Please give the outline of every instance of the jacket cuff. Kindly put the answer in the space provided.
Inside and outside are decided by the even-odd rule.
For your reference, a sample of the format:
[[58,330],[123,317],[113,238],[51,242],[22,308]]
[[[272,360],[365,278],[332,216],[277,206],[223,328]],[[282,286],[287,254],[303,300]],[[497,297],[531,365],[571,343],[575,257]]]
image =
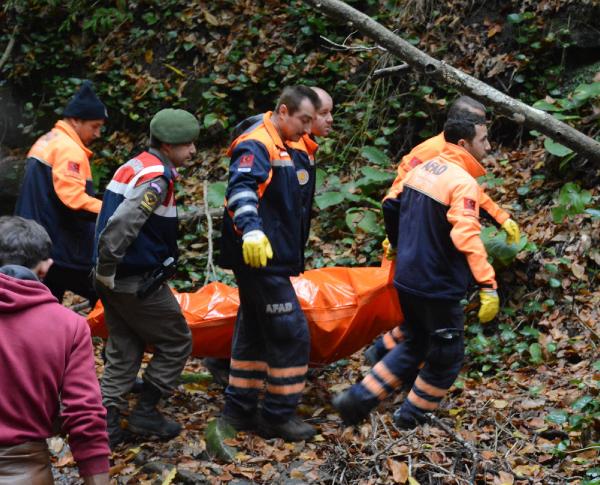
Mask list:
[[97,474],[105,473],[109,471],[109,455],[102,455],[100,456],[92,457],[84,460],[78,461],[77,466],[78,464],[79,472],[81,477],[85,477]]
[[510,214],[507,212],[503,210],[500,210],[498,214],[496,216],[496,222],[501,225],[505,222],[510,218]]

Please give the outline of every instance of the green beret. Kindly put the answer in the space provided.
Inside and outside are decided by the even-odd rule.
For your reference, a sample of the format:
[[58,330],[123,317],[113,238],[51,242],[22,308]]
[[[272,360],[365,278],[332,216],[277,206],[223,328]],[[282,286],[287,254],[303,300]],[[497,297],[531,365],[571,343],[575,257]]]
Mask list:
[[150,132],[153,137],[164,143],[173,144],[185,144],[193,142],[198,136],[200,128],[199,122],[193,114],[187,111],[180,109],[169,109],[160,110],[153,118],[150,123]]

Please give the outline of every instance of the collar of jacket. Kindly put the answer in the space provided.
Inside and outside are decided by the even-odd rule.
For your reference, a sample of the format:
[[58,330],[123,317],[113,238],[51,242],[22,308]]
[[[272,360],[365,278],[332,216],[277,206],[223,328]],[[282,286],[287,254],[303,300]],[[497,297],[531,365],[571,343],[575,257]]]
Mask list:
[[8,264],[0,267],[0,273],[17,279],[39,281],[39,279],[35,273],[30,269],[20,265],[12,264]]
[[172,163],[160,150],[150,147],[147,152],[158,158],[165,167],[166,169],[170,170],[171,173],[174,179],[178,179],[179,175],[176,168]]
[[85,155],[89,158],[92,156],[93,152],[86,147],[81,140],[79,136],[71,126],[67,122],[63,120],[58,120],[53,128],[64,133],[70,138],[77,143],[78,146],[84,151]]
[[272,121],[272,117],[273,113],[272,111],[267,111],[263,116],[263,123],[267,132],[277,147],[282,150],[287,150],[286,146],[283,142],[276,128]]
[[447,142],[446,143],[440,155],[443,158],[447,161],[455,164],[459,166],[469,173],[474,178],[482,176],[486,174],[485,168],[465,149],[458,145]]
[[314,155],[317,151],[319,146],[315,139],[310,135],[306,134],[304,134],[302,138],[306,147],[307,151],[309,155]]

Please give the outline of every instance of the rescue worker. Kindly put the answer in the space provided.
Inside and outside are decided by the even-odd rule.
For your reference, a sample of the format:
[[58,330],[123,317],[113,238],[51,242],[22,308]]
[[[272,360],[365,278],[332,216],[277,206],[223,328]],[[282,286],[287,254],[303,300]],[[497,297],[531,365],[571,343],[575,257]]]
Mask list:
[[403,428],[412,428],[425,420],[425,413],[435,410],[458,375],[464,359],[463,312],[460,300],[464,298],[473,276],[479,286],[481,305],[478,316],[482,323],[494,319],[499,307],[494,270],[488,261],[485,248],[480,238],[479,210],[482,190],[475,179],[486,173],[480,162],[491,148],[487,138],[487,128],[480,118],[449,119],[444,126],[445,147],[439,155],[410,171],[400,185],[394,188],[395,195],[386,199],[383,204],[386,231],[391,245],[397,251],[394,282],[405,317],[402,327],[403,338],[370,372],[361,382],[333,398],[333,404],[348,425],[362,421],[380,401],[405,382],[414,382],[408,396],[394,415],[395,424]]
[[68,103],[63,113],[64,118],[56,123],[53,129],[37,140],[28,153],[26,173],[16,206],[15,215],[34,220],[44,227],[53,241],[51,256],[54,262],[44,282],[60,303],[67,289],[87,298],[93,307],[97,299],[90,277],[94,237],[94,226],[102,201],[94,197],[90,160],[92,153],[87,147],[100,136],[102,127],[108,117],[105,105],[97,98],[90,81],[84,81],[80,89]]
[[[323,89],[316,87],[311,87],[319,98],[321,105],[317,111],[313,120],[310,134],[305,134],[296,142],[291,141],[287,143],[290,153],[294,159],[296,166],[300,167],[297,172],[299,183],[310,184],[302,193],[306,200],[302,201],[304,228],[302,247],[305,247],[309,235],[312,205],[316,184],[316,175],[315,154],[319,146],[314,137],[327,137],[331,131],[333,123],[332,111],[333,107],[333,101],[330,95]],[[211,374],[214,382],[225,387],[229,378],[230,363],[229,359],[203,358],[203,364]],[[233,130],[233,140],[249,128],[262,120],[263,115],[259,114],[248,118],[238,124]]]
[[[120,408],[128,404],[123,396],[131,389],[141,364],[145,348],[152,345],[154,354],[143,374],[143,384],[139,400],[128,419],[128,430],[139,435],[169,439],[178,435],[182,429],[179,424],[164,417],[156,407],[162,397],[171,393],[175,386],[192,348],[191,333],[179,306],[167,284],[156,273],[169,258],[177,259],[177,210],[174,183],[178,176],[176,169],[196,153],[194,142],[199,133],[199,124],[195,116],[186,111],[177,109],[163,109],[155,115],[150,124],[150,149],[141,153],[120,167],[115,173],[106,190],[96,230],[96,286],[105,310],[105,322],[109,333],[106,349],[106,363],[101,386],[104,404],[107,409],[108,431],[112,448],[128,437],[120,425]],[[145,298],[138,292],[154,280],[159,286]]]
[[[308,440],[315,434],[314,428],[296,416],[295,411],[304,389],[310,346],[307,323],[289,278],[304,270],[303,248],[307,233],[306,204],[311,203],[314,179],[307,167],[291,154],[287,142],[296,142],[310,132],[315,113],[320,107],[319,97],[312,89],[302,86],[284,88],[274,112],[266,112],[260,121],[234,140],[228,152],[231,158],[219,265],[233,270],[239,288],[240,302],[233,338],[229,383],[225,391],[226,401],[221,420],[239,430],[255,430],[265,438],[280,437],[287,441]],[[258,396],[266,381],[266,388],[261,411],[258,413]]]
[[[397,188],[411,170],[425,161],[437,157],[444,148],[446,142],[443,132],[418,145],[402,158],[397,170],[397,176],[386,198],[395,198]],[[507,232],[507,243],[519,244],[520,239],[520,232],[517,224],[508,213],[499,207],[485,192],[481,190],[480,208],[483,216]],[[399,326],[387,332],[376,340],[364,353],[366,361],[371,365],[375,365],[384,355],[397,345],[402,337],[402,333]],[[485,122],[485,107],[477,101],[467,96],[461,96],[449,107],[447,119],[460,119],[466,116],[480,117],[482,122]],[[392,260],[394,256],[394,250],[387,251],[389,244],[387,238],[383,244],[385,254]]]

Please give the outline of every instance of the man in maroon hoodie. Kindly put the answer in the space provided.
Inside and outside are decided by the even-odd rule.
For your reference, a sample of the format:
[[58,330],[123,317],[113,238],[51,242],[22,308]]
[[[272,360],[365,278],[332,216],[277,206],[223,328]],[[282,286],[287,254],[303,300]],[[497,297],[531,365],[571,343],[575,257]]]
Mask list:
[[46,438],[53,435],[53,423],[59,415],[73,455],[86,485],[108,485],[109,450],[104,409],[96,376],[89,328],[84,319],[59,304],[57,300],[39,279],[44,277],[52,263],[50,257],[51,241],[44,228],[35,222],[18,217],[0,217],[0,485],[53,484]]

